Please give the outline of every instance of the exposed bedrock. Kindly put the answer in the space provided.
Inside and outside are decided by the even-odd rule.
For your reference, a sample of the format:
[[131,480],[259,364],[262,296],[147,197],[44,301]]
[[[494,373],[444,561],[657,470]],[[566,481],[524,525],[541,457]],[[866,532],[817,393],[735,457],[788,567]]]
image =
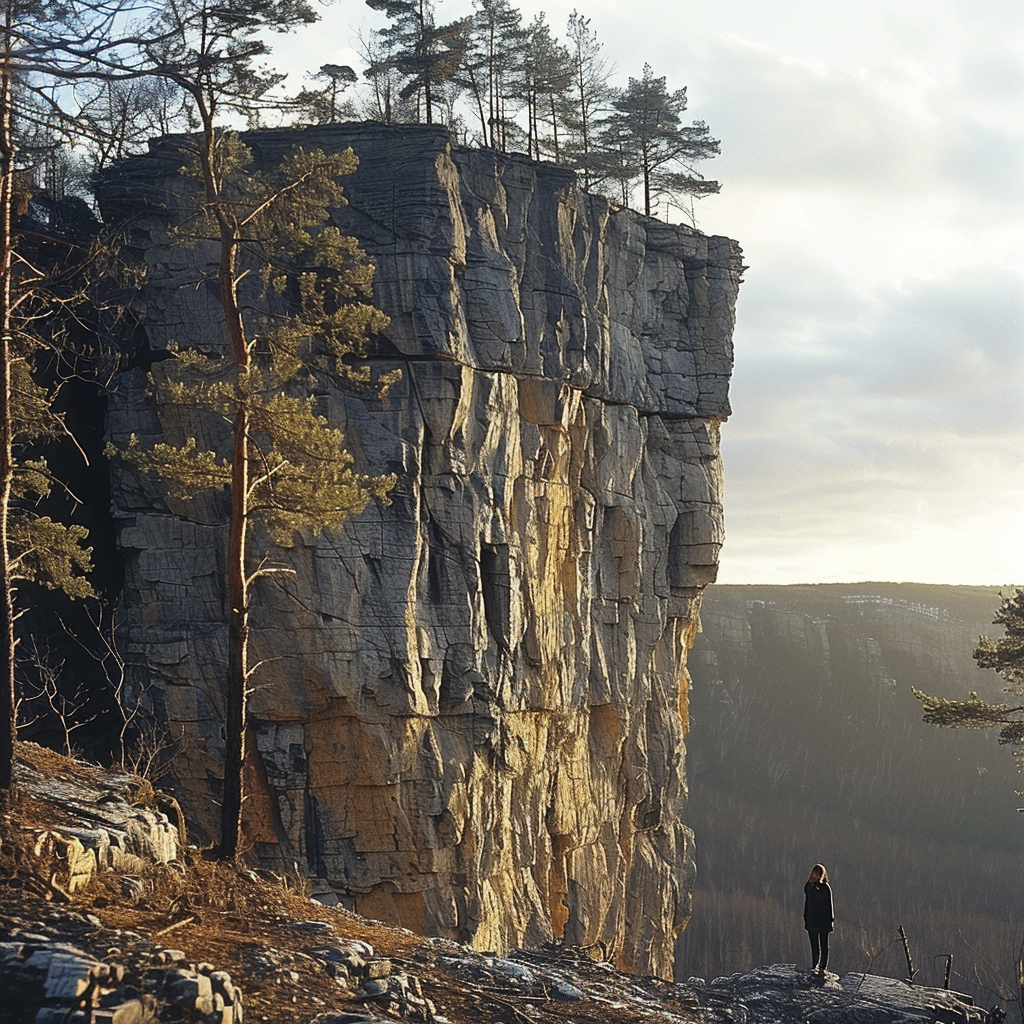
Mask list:
[[[265,658],[253,696],[246,832],[265,864],[289,868],[297,861],[362,914],[493,949],[561,937],[576,944],[602,941],[620,966],[670,977],[674,933],[688,920],[695,848],[685,821],[686,654],[696,629],[701,590],[714,579],[723,534],[718,425],[726,417],[740,251],[734,242],[648,219],[581,192],[571,172],[522,157],[456,149],[440,128],[363,125],[260,132],[247,137],[261,163],[294,145],[356,149],[361,168],[345,183],[350,204],[335,217],[377,260],[376,301],[393,319],[372,362],[380,371],[400,365],[403,379],[383,401],[328,388],[321,407],[346,433],[361,470],[399,474],[391,505],[372,507],[345,528],[273,553],[298,574],[287,586],[259,589],[253,614],[253,661]],[[226,646],[222,504],[169,502],[156,485],[120,471],[113,493],[126,569],[124,640],[132,681],[185,737],[175,765],[188,809],[213,834],[220,774],[222,687]],[[133,239],[151,270],[140,309],[149,346],[158,353],[172,340],[217,347],[219,317],[212,285],[195,286],[204,253],[169,246],[166,230],[189,202],[172,139],[129,162],[104,187],[108,217],[127,207],[135,215]],[[109,414],[110,436],[179,439],[202,428],[173,408],[153,408],[141,369],[125,373]]]

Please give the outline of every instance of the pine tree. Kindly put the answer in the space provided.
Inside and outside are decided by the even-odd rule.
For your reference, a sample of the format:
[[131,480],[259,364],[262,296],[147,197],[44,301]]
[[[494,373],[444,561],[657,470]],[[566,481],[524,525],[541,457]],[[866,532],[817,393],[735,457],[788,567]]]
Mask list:
[[[196,181],[196,215],[174,231],[179,241],[213,246],[213,270],[222,316],[223,357],[217,358],[182,347],[171,369],[157,368],[155,383],[169,401],[183,403],[220,418],[225,426],[227,454],[200,447],[193,438],[144,450],[136,441],[123,454],[142,469],[164,477],[180,496],[226,487],[231,495],[227,542],[228,649],[225,702],[225,759],[219,856],[232,860],[239,850],[250,677],[259,666],[249,666],[249,619],[253,582],[274,569],[253,561],[251,527],[262,521],[276,545],[288,544],[296,530],[335,528],[374,496],[383,497],[393,481],[356,474],[340,434],[317,413],[312,387],[318,374],[341,374],[357,386],[371,387],[367,373],[350,368],[347,358],[361,354],[369,338],[388,321],[368,301],[373,269],[356,244],[329,225],[328,209],[344,202],[336,178],[355,168],[354,155],[294,152],[274,172],[252,170],[250,153],[237,135],[221,126],[223,116],[242,115],[255,124],[283,78],[259,62],[268,54],[267,31],[287,32],[318,18],[307,0],[230,0],[215,8],[200,0],[180,0],[160,8],[148,28],[145,52],[152,73],[179,86],[201,131],[193,139],[188,172]],[[258,294],[247,293],[257,279]]]
[[481,128],[481,144],[506,152],[520,130],[512,118],[516,112],[513,105],[523,92],[521,83],[524,64],[527,59],[527,37],[521,26],[521,13],[506,0],[474,0],[474,11],[468,34],[468,46],[461,62],[460,78],[469,90],[476,106]]
[[115,0],[51,2],[47,0],[3,0],[0,33],[0,574],[4,583],[0,602],[2,666],[0,670],[0,798],[9,791],[13,780],[13,755],[16,730],[15,632],[17,581],[31,578],[79,598],[92,593],[85,576],[91,564],[83,528],[64,526],[35,512],[34,506],[56,484],[43,460],[26,460],[24,451],[63,428],[52,412],[51,396],[37,383],[33,367],[41,351],[60,344],[62,331],[93,298],[92,286],[99,264],[109,257],[99,246],[87,251],[55,241],[44,259],[28,259],[18,223],[41,176],[57,184],[68,167],[65,144],[70,137],[90,138],[92,125],[80,104],[83,89],[113,77],[134,73],[125,54],[133,44],[117,30],[124,18],[124,5]]
[[611,68],[602,52],[603,47],[590,27],[590,19],[584,19],[575,9],[568,19],[567,34],[573,62],[573,86],[563,104],[561,113],[569,135],[562,150],[565,161],[579,170],[585,188],[589,188],[591,183],[593,155],[597,141],[595,137],[596,120],[613,95],[610,83]]
[[711,137],[706,124],[700,120],[684,126],[681,119],[687,105],[686,88],[668,92],[665,77],[655,77],[650,66],[645,64],[641,79],[630,78],[628,87],[616,95],[611,103],[612,112],[601,121],[602,149],[612,157],[603,166],[604,174],[617,180],[620,188],[638,179],[642,191],[644,213],[650,216],[658,197],[686,194],[700,196],[720,191],[720,183],[705,179],[692,168],[695,162],[715,156],[719,151],[719,142]]
[[466,47],[467,23],[465,19],[439,25],[435,22],[433,4],[428,0],[365,0],[368,6],[385,14],[394,23],[378,32],[384,56],[366,71],[370,75],[383,73],[392,68],[406,80],[399,94],[400,98],[422,97],[422,120],[433,124],[436,92],[438,87],[454,79]]
[[375,31],[359,38],[360,54],[365,64],[364,76],[370,83],[370,98],[362,104],[362,111],[367,118],[387,124],[414,123],[418,121],[418,105],[413,95],[403,98],[401,94],[405,85],[404,76],[390,63],[391,51],[389,44]]
[[[574,65],[571,53],[553,37],[543,13],[536,16],[526,30],[526,43],[520,78],[521,94],[526,103],[527,117],[527,152],[538,160],[543,155],[550,155],[557,163],[561,157],[559,131],[561,120],[559,111],[574,81]],[[545,123],[551,132],[542,134],[541,127]]]
[[[973,690],[964,701],[933,697],[914,687],[913,693],[922,703],[925,722],[947,728],[986,729],[999,726],[999,743],[1013,746],[1019,769],[1024,773],[1024,705],[992,702],[983,699]],[[995,669],[1006,681],[1005,692],[1024,696],[1024,588],[1016,588],[1014,594],[1004,598],[994,617],[993,624],[1004,626],[1004,634],[1000,637],[980,636],[973,656],[979,667]]]
[[[345,202],[337,178],[353,171],[356,162],[351,150],[335,155],[295,150],[271,173],[251,169],[251,154],[236,134],[217,133],[211,165],[205,165],[205,145],[188,171],[205,186],[195,217],[175,230],[176,240],[188,245],[219,237],[225,355],[216,357],[184,347],[154,368],[153,379],[163,402],[202,411],[222,422],[229,454],[199,445],[195,437],[145,448],[135,438],[120,454],[142,470],[165,480],[175,495],[187,499],[207,490],[229,489],[232,500],[228,535],[229,657],[226,703],[226,749],[220,856],[234,858],[240,837],[248,694],[255,667],[249,664],[249,618],[255,580],[282,570],[255,556],[252,527],[261,522],[275,545],[288,547],[298,531],[336,529],[375,497],[384,498],[395,480],[356,473],[342,434],[316,410],[316,383],[325,377],[342,378],[357,388],[374,388],[367,371],[351,367],[350,358],[364,355],[370,337],[387,325],[387,317],[369,303],[374,269],[355,241],[329,225],[329,209]],[[259,294],[243,294],[239,282],[249,271],[259,271]]]
[[324,82],[321,88],[313,89],[305,88],[288,104],[296,110],[303,122],[314,124],[328,124],[336,122],[343,116],[352,113],[351,103],[342,98],[349,85],[359,80],[355,72],[349,65],[324,64],[311,78]]

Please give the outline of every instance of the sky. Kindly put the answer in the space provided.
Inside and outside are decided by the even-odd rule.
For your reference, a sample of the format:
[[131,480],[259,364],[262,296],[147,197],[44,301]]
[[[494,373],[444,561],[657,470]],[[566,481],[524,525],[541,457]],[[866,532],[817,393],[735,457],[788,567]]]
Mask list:
[[[623,86],[649,63],[670,89],[688,88],[690,117],[704,119],[721,143],[721,156],[700,168],[724,187],[695,208],[699,229],[739,240],[748,266],[737,309],[731,418],[722,426],[726,528],[719,578],[724,583],[801,583],[879,580],[982,585],[1024,584],[1024,4],[1014,0],[636,0],[520,0],[526,20],[543,9],[557,35],[574,7],[589,19]],[[317,28],[275,43],[285,65],[313,70],[324,62],[361,65],[351,46],[360,30],[382,22],[359,0],[337,0]],[[471,0],[444,0],[436,9],[444,21],[469,13]]]

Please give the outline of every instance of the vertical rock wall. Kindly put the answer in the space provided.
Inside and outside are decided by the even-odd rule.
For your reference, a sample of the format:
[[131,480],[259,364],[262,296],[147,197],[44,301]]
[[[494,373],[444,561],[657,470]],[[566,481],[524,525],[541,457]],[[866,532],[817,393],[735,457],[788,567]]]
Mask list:
[[[364,914],[492,949],[560,937],[579,944],[602,940],[620,966],[670,977],[674,934],[689,918],[694,843],[685,818],[686,653],[696,629],[701,589],[714,580],[722,526],[718,423],[726,417],[740,249],[730,240],[647,219],[580,192],[570,171],[517,156],[455,149],[439,128],[346,125],[247,136],[259,161],[271,161],[292,145],[354,148],[361,161],[335,219],[376,257],[376,302],[393,318],[373,364],[403,369],[402,382],[382,401],[334,390],[322,394],[322,409],[345,430],[361,470],[399,474],[391,505],[372,507],[340,533],[306,538],[278,556],[298,573],[290,585],[259,590],[254,611],[254,659],[267,658],[254,694],[247,833],[269,864],[302,863]],[[186,736],[176,768],[193,814],[213,822],[219,779],[221,686],[225,653],[222,501],[169,503],[152,483],[122,474],[114,491],[126,567],[124,638],[134,682]],[[204,254],[169,247],[165,230],[188,202],[173,143],[164,141],[108,179],[103,197],[109,216],[131,209],[135,241],[151,269],[141,312],[148,346],[159,356],[170,340],[220,346],[213,285],[195,285]],[[172,408],[153,409],[140,368],[124,375],[108,416],[111,437],[178,438],[197,429]]]

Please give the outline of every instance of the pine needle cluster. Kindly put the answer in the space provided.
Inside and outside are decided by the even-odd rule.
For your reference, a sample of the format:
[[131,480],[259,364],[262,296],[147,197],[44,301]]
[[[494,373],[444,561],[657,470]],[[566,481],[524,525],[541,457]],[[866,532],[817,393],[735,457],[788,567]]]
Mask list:
[[[971,691],[966,700],[955,700],[932,696],[914,687],[914,696],[921,701],[926,723],[948,728],[988,729],[999,726],[998,740],[1000,744],[1015,746],[1013,753],[1020,771],[1024,774],[1024,705],[993,702],[981,698],[976,691]],[[1017,587],[1012,595],[1004,598],[992,622],[1005,628],[1001,637],[980,636],[973,656],[979,667],[995,669],[1006,681],[1005,692],[1024,696],[1024,588]]]
[[[298,532],[339,528],[347,518],[362,511],[372,498],[385,499],[396,479],[357,473],[343,433],[317,410],[327,382],[382,393],[396,380],[395,372],[373,382],[369,369],[358,361],[367,355],[369,340],[387,325],[389,319],[371,303],[374,266],[357,243],[330,223],[330,210],[346,202],[338,178],[355,170],[356,160],[351,150],[336,154],[295,149],[270,172],[251,171],[251,154],[236,134],[218,138],[218,179],[225,184],[216,204],[198,200],[194,216],[171,231],[175,242],[195,248],[217,236],[218,218],[230,217],[240,242],[241,277],[256,284],[244,327],[248,358],[242,366],[233,356],[175,346],[174,359],[157,364],[152,375],[154,392],[161,403],[199,410],[222,422],[225,440],[240,408],[247,413],[247,456],[251,464],[246,500],[247,516],[266,525],[275,544],[289,546]],[[221,450],[203,447],[194,435],[177,444],[164,442],[146,447],[135,437],[118,453],[145,472],[164,478],[174,496],[189,500],[205,490],[231,487],[232,459]],[[185,172],[199,177],[195,164]]]

